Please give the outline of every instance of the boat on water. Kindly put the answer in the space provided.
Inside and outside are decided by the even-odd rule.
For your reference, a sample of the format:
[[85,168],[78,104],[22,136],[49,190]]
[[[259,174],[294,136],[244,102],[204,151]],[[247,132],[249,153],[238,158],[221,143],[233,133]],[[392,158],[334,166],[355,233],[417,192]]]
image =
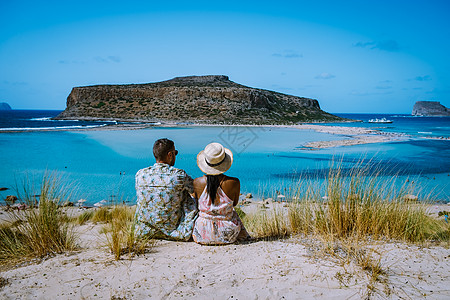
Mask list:
[[384,118],[378,119],[379,118],[371,119],[367,122],[372,123],[393,123],[393,121],[391,120],[389,120],[383,117]]

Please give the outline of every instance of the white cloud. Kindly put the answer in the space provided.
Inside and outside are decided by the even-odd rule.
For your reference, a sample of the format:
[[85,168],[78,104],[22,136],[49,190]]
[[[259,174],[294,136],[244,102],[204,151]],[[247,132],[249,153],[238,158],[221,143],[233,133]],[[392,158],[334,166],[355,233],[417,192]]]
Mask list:
[[283,53],[274,53],[271,55],[275,57],[286,58],[301,58],[304,56],[296,51],[292,50],[284,50]]
[[116,56],[111,56],[103,57],[98,56],[94,57],[94,60],[100,63],[107,63],[111,62],[118,63],[121,61],[120,57]]
[[416,76],[414,79],[414,80],[419,81],[428,81],[432,79],[431,76],[427,75],[423,76]]
[[365,96],[380,95],[384,95],[393,94],[393,92],[392,91],[378,92],[359,91],[358,91],[354,91],[350,92],[350,95],[357,96]]
[[368,48],[372,50],[376,49],[391,52],[395,52],[400,50],[400,47],[397,41],[393,40],[384,40],[386,41],[358,42],[352,46],[356,47],[367,48]]
[[331,79],[336,77],[335,75],[328,73],[325,72],[320,74],[316,76],[315,75],[315,79]]

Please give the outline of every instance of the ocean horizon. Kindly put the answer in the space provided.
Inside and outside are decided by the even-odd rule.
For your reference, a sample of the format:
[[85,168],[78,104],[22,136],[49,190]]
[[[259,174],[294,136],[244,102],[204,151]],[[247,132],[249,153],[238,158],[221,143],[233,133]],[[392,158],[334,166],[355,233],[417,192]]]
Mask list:
[[[13,110],[0,112],[0,187],[10,188],[0,193],[0,199],[4,199],[6,195],[15,194],[26,178],[36,187],[36,194],[41,180],[45,173],[56,173],[73,192],[73,200],[86,199],[88,206],[102,200],[135,204],[134,175],[138,170],[153,164],[152,145],[156,139],[166,137],[173,140],[179,152],[175,166],[185,170],[194,178],[202,175],[196,164],[196,155],[207,144],[214,141],[222,143],[233,151],[236,159],[227,174],[241,179],[241,193],[251,193],[256,197],[275,197],[279,194],[293,194],[298,180],[314,180],[320,188],[325,186],[325,179],[330,169],[339,166],[345,171],[359,165],[367,166],[380,174],[380,179],[396,178],[399,188],[406,182],[413,182],[418,186],[414,192],[422,199],[429,198],[434,201],[450,202],[450,140],[450,117],[415,117],[405,114],[335,114],[342,117],[361,120],[357,123],[336,123],[328,125],[372,128],[388,133],[394,133],[405,136],[397,141],[322,149],[313,151],[303,148],[308,142],[345,139],[350,137],[288,127],[210,126],[200,126],[154,127],[136,130],[97,130],[75,131],[70,129],[105,127],[115,122],[71,121],[55,121],[50,119],[62,111],[54,110]],[[394,121],[390,124],[367,123],[369,119],[384,117]],[[13,128],[21,132],[5,132]]]

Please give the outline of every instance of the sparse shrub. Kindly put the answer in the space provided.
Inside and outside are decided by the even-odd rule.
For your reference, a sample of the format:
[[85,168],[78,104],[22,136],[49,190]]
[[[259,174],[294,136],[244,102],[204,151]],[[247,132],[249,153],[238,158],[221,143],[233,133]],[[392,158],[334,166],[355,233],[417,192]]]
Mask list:
[[29,208],[24,211],[15,211],[11,212],[12,223],[8,225],[3,225],[0,229],[0,263],[6,263],[34,257],[42,257],[53,254],[75,249],[76,248],[75,237],[72,226],[68,221],[67,217],[59,204],[68,201],[70,197],[65,187],[61,185],[60,179],[53,174],[46,174],[43,178],[40,189],[40,196],[38,201],[33,188],[28,181],[24,181],[23,186],[23,193],[18,196]]
[[7,278],[1,277],[0,278],[0,290],[5,286],[9,284],[9,280]]
[[[378,253],[372,245],[372,241],[383,240],[397,240],[421,244],[430,241],[448,242],[450,237],[450,225],[443,220],[432,217],[426,212],[428,202],[414,203],[404,201],[405,195],[411,194],[418,188],[408,184],[401,186],[396,184],[397,177],[393,176],[389,178],[381,177],[381,169],[374,168],[370,161],[367,165],[358,164],[349,170],[345,170],[341,167],[331,168],[324,180],[301,178],[294,185],[294,192],[287,198],[296,199],[287,204],[285,212],[280,211],[286,204],[274,203],[272,210],[260,210],[253,214],[247,214],[243,219],[244,224],[251,235],[257,238],[278,238],[291,234],[302,234],[302,241],[312,240],[314,244],[310,249],[316,249],[317,254],[337,259],[337,263],[344,265],[354,264],[367,273],[368,278],[366,295],[368,299],[380,290],[378,288],[380,283],[385,295],[391,294],[386,270],[382,263],[382,253]],[[335,276],[345,285],[350,274],[346,277],[340,273]]]
[[[386,179],[379,178],[380,170],[374,170],[358,164],[344,175],[341,167],[331,168],[324,185],[320,186],[312,180],[299,180],[296,193],[294,198],[299,200],[290,203],[288,212],[289,224],[292,232],[309,234],[310,233],[318,234],[324,237],[343,239],[350,237],[365,238],[369,237],[394,239],[420,243],[428,239],[434,239],[445,230],[444,223],[426,214],[426,202],[420,203],[409,203],[403,201],[404,195],[411,193],[415,186],[403,186],[397,189],[395,184],[396,176]],[[326,192],[327,200],[322,199],[322,192]]]
[[244,217],[246,216],[246,213],[239,207],[237,206],[233,208],[235,209],[235,210],[241,220],[245,218]]
[[112,217],[111,213],[111,209],[108,207],[100,207],[99,209],[95,210],[91,219],[91,221],[95,223],[100,222],[106,223],[111,221]]
[[[123,205],[116,205],[110,208],[103,207],[97,210],[98,216],[96,220],[105,222],[106,226],[100,232],[106,235],[108,248],[114,256],[117,261],[125,254],[138,255],[143,253],[154,245],[154,240],[150,238],[140,238],[136,237],[135,232],[134,218],[135,208]],[[96,215],[95,214],[92,220],[93,222]]]
[[270,239],[284,238],[289,236],[291,232],[288,225],[286,217],[282,210],[274,209],[267,211],[258,210],[257,212],[253,213],[246,214],[242,221],[243,221],[245,227],[251,234],[254,238],[272,240]]
[[94,215],[94,211],[90,210],[88,210],[79,215],[76,220],[79,225],[83,225],[84,224],[92,219]]
[[97,104],[93,105],[91,106],[95,108],[100,108],[104,106],[105,105],[107,105],[102,101],[98,102]]

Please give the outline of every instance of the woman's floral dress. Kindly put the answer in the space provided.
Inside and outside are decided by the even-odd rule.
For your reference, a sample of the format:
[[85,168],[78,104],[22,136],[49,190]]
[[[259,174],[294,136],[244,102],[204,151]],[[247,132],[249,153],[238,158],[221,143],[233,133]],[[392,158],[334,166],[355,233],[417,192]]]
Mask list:
[[194,225],[193,236],[194,241],[201,244],[228,244],[233,243],[236,241],[242,229],[247,237],[248,235],[238,215],[233,207],[233,200],[230,199],[219,186],[217,192],[217,196],[213,204],[205,186],[205,188],[198,200],[198,205],[199,213]]

